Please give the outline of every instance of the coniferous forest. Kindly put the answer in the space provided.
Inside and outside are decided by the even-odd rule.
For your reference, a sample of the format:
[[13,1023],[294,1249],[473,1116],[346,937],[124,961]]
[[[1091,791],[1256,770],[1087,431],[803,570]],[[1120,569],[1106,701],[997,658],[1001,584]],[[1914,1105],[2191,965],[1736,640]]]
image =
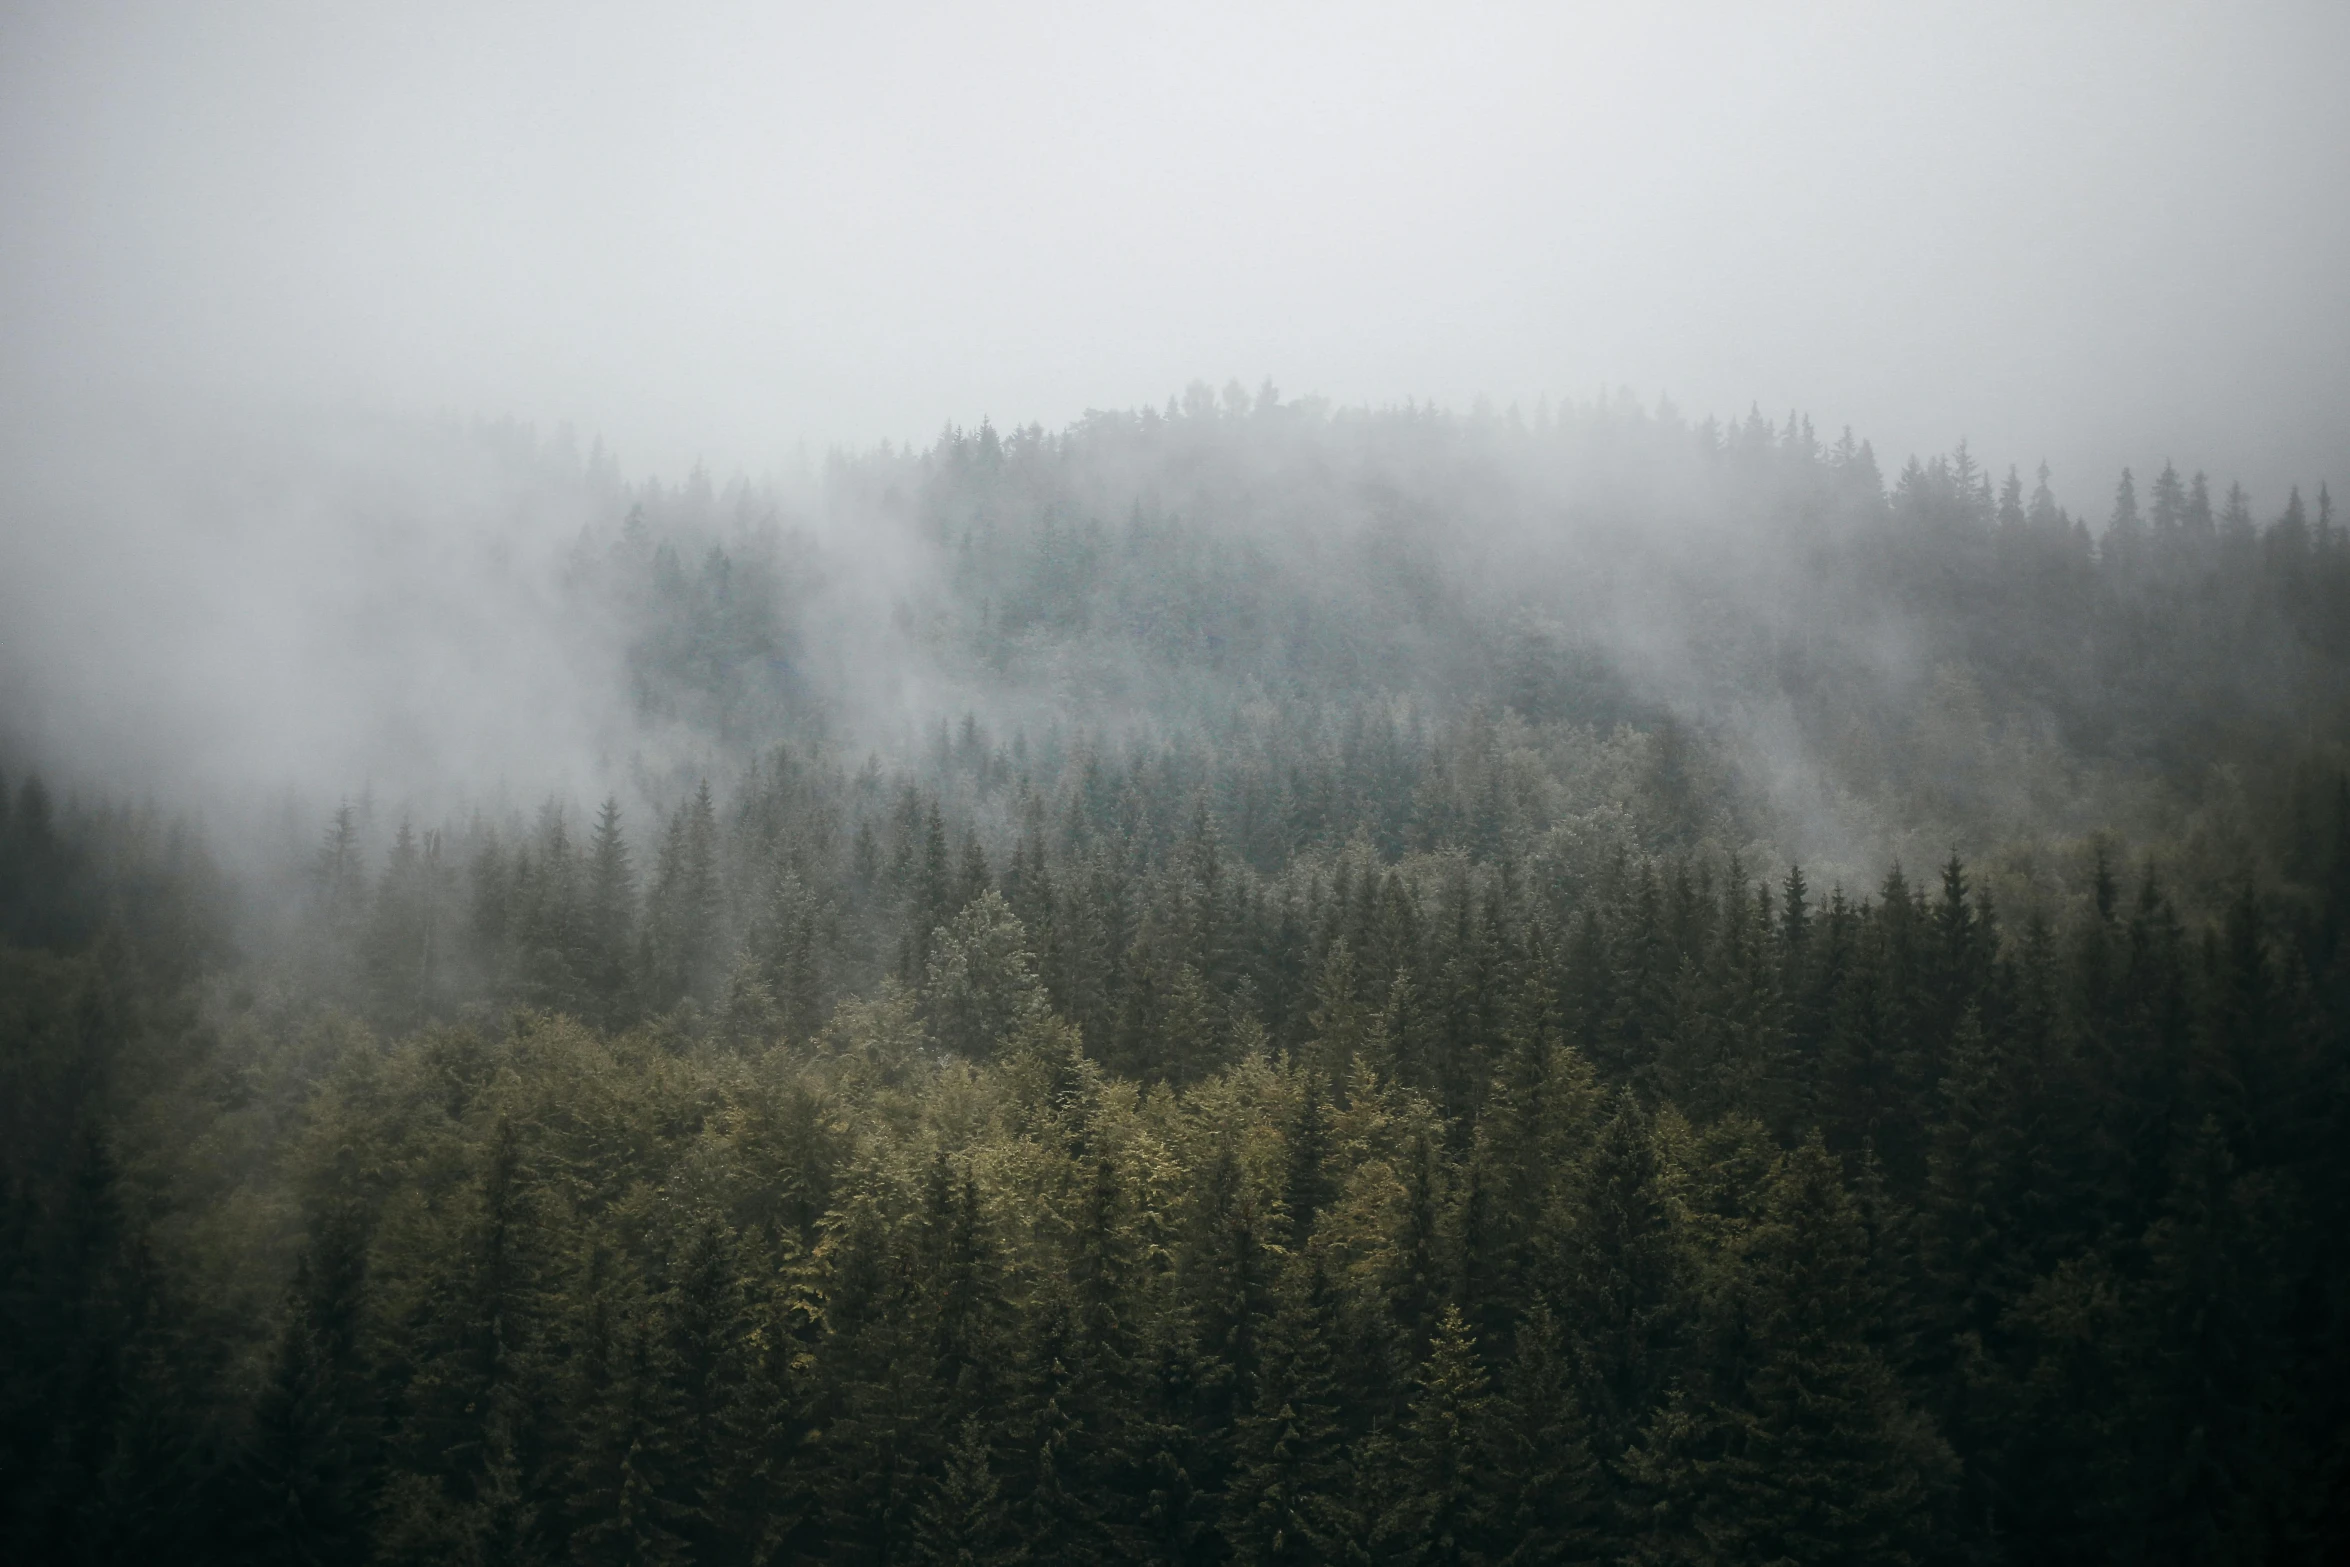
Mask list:
[[2323,489],[2265,497],[2166,461],[2078,495],[1966,449],[1895,465],[1796,416],[1701,424],[1618,397],[1532,412],[1343,411],[1234,387],[1138,412],[840,456],[795,484],[649,484],[505,429],[445,433],[561,539],[449,587],[536,605],[612,718],[594,754],[528,772],[200,803],[109,787],[20,748],[0,777],[0,1522],[13,1562],[560,1563],[2319,1563],[2350,1557],[2350,542]]

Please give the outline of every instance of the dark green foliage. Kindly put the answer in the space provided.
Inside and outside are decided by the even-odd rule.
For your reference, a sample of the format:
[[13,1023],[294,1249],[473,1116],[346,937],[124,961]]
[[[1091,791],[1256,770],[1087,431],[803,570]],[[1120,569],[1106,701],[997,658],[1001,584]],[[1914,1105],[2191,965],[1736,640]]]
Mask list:
[[1364,1492],[1345,1444],[1335,1355],[1339,1337],[1337,1313],[1322,1266],[1310,1257],[1292,1268],[1271,1323],[1247,1413],[1235,1424],[1235,1469],[1227,1490],[1223,1530],[1237,1560],[1249,1563],[1335,1563],[1362,1559],[1369,1530],[1363,1512]]
[[371,1533],[379,1439],[378,1392],[360,1340],[366,1295],[366,1239],[354,1214],[342,1213],[322,1219],[297,1271],[266,1382],[255,1402],[252,1429],[241,1460],[239,1508],[256,1561],[314,1564],[346,1561],[362,1553]]
[[1629,1446],[1668,1393],[1682,1338],[1689,1332],[1692,1261],[1684,1241],[1671,1230],[1664,1161],[1659,1156],[1651,1118],[1626,1091],[1577,1172],[1553,1227],[1550,1296],[1557,1302],[1560,1329],[1569,1347],[1576,1394],[1598,1453],[1611,1459]]
[[1395,1441],[1385,1507],[1375,1529],[1384,1555],[1401,1562],[1465,1567],[1501,1559],[1512,1541],[1506,1509],[1506,1449],[1496,1440],[1507,1427],[1495,1407],[1477,1347],[1457,1309],[1448,1307],[1438,1322],[1405,1421]]
[[[2265,906],[2239,892],[2195,944],[2152,879],[2129,901],[2093,863],[2084,906],[2061,933],[2035,916],[2003,936],[1954,861],[1927,902],[1894,878],[1870,904],[1709,890],[1703,868],[1669,863],[1591,890],[1560,945],[1497,884],[1466,928],[1418,913],[1409,883],[1342,871],[1306,904],[1330,937],[1288,1000],[1300,1056],[1284,1065],[1244,1014],[1241,1055],[1144,1099],[1080,1054],[1007,899],[985,886],[930,939],[922,1002],[892,991],[776,1048],[714,1027],[704,1042],[522,1019],[503,1037],[437,1029],[347,1055],[318,1099],[293,1273],[239,1396],[145,1240],[99,1116],[152,1007],[90,958],[10,953],[9,1326],[26,1346],[7,1379],[13,1537],[27,1549],[126,1553],[178,1531],[244,1560],[695,1561],[1328,1561],[2308,1559],[2339,1534],[2340,1280],[2312,1220],[2343,1203],[2326,1128],[2341,1126],[2340,1026]],[[1465,953],[1484,969],[1452,1024],[1435,1007],[1405,1028],[1470,1043],[1466,1063],[1410,1074],[1387,1052],[1420,974],[1461,973]],[[1052,867],[1023,850],[1013,891],[1041,913]],[[1451,1073],[1472,1109],[1450,1134],[1428,1098]],[[1236,951],[1289,928],[1238,903]],[[1635,998],[1668,958],[1677,977],[1644,1023]],[[1573,1045],[1615,1050],[1614,1084]],[[679,815],[681,879],[698,805]]]
[[[18,777],[0,790],[0,1481],[8,1559],[455,1562],[2334,1562],[2350,1541],[2350,831],[2342,745],[2344,542],[2321,501],[2269,527],[2174,472],[2122,490],[2103,546],[2016,474],[1997,488],[1967,452],[1906,467],[1888,498],[1869,451],[1750,420],[1723,433],[1628,413],[1478,438],[1679,453],[1759,530],[1737,569],[1792,572],[1769,616],[1706,601],[1728,697],[1702,712],[1663,702],[1590,624],[1614,596],[1684,605],[1682,580],[1639,551],[1560,597],[1514,555],[1508,604],[1452,568],[1384,478],[1360,533],[1292,534],[1103,491],[1104,452],[1189,453],[1206,475],[1261,440],[1267,495],[1314,494],[1329,443],[1454,442],[1442,421],[1305,422],[1207,406],[841,463],[837,483],[893,487],[941,585],[895,625],[1015,709],[1076,669],[1102,685],[1066,723],[996,735],[971,716],[867,761],[808,671],[794,545],[701,537],[700,500],[657,494],[579,578],[619,620],[640,707],[708,741],[709,772],[646,780],[643,802],[382,829],[364,796],[298,831],[299,893],[231,933],[221,878],[191,834]],[[1831,785],[1933,872],[1779,867],[1805,812],[1752,776],[1735,721],[1767,700]],[[1881,679],[1835,609],[1880,604],[1924,673]]]
[[1548,1304],[1537,1304],[1522,1322],[1487,1435],[1497,1495],[1489,1536],[1494,1543],[1490,1559],[1513,1564],[1556,1563],[1595,1559],[1613,1537],[1612,1485],[1592,1445],[1566,1338]]
[[940,1567],[1011,1567],[1030,1558],[1002,1494],[984,1425],[977,1417],[966,1418],[930,1495],[917,1514],[914,1548],[909,1560]]

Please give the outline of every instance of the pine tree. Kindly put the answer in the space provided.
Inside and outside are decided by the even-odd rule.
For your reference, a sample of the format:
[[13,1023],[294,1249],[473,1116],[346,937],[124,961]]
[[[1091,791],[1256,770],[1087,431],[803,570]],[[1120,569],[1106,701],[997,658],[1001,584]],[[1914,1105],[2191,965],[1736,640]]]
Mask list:
[[1286,1179],[1282,1202],[1288,1223],[1288,1247],[1294,1252],[1304,1251],[1320,1210],[1330,1199],[1328,1116],[1322,1079],[1308,1070],[1297,1075],[1300,1092],[1297,1113],[1286,1135]]
[[337,804],[312,868],[312,892],[316,914],[311,936],[319,946],[315,959],[329,995],[349,996],[357,989],[366,922],[366,855],[360,809],[346,800]]
[[657,1320],[663,1337],[661,1360],[673,1389],[674,1409],[668,1433],[654,1433],[674,1454],[667,1491],[658,1498],[689,1554],[699,1561],[716,1560],[725,1544],[728,1433],[737,1426],[736,1404],[743,1391],[748,1347],[740,1340],[746,1314],[737,1238],[716,1214],[706,1214],[686,1227],[669,1262]]
[[373,1499],[377,1427],[369,1378],[358,1339],[366,1282],[365,1240],[356,1214],[339,1212],[323,1218],[298,1267],[266,1383],[254,1408],[253,1429],[240,1465],[238,1502],[255,1560],[308,1564],[346,1561],[364,1551]]
[[2208,1116],[2179,1152],[2171,1194],[2144,1239],[2150,1268],[2136,1358],[2141,1369],[2134,1403],[2141,1460],[2136,1495],[2113,1496],[2113,1520],[2141,1560],[2210,1562],[2272,1560],[2289,1503],[2277,1416],[2284,1402],[2276,1368],[2282,1278],[2275,1262],[2281,1192],[2264,1175],[2239,1174],[2222,1123]]
[[977,1415],[965,1419],[933,1492],[917,1512],[912,1560],[941,1567],[1009,1567],[1029,1560],[994,1470],[985,1428]]
[[608,797],[600,809],[589,851],[586,908],[588,950],[583,970],[594,1020],[608,1028],[618,1027],[632,1016],[638,987],[633,963],[636,943],[635,873],[631,854],[620,826],[621,812],[616,798]]
[[1566,1336],[1547,1304],[1537,1302],[1520,1325],[1515,1350],[1494,1415],[1493,1462],[1498,1504],[1494,1519],[1495,1559],[1515,1567],[1600,1559],[1612,1536],[1609,1525],[1612,1497],[1608,1479],[1590,1444]]
[[1019,1408],[1014,1427],[1027,1455],[1014,1516],[1032,1560],[1043,1563],[1076,1563],[1110,1558],[1118,1551],[1113,1519],[1105,1516],[1112,1498],[1090,1483],[1092,1464],[1087,1445],[1084,1350],[1078,1331],[1079,1307],[1065,1288],[1052,1291],[1032,1314],[1031,1340],[1022,1370]]
[[922,993],[923,1006],[933,1036],[941,1047],[974,1062],[988,1059],[1046,1001],[1022,925],[999,894],[990,889],[981,892],[933,936]]
[[1505,1540],[1499,1523],[1503,1508],[1493,1450],[1495,1416],[1487,1375],[1460,1311],[1448,1306],[1439,1320],[1395,1454],[1392,1497],[1380,1520],[1378,1532],[1387,1555],[1399,1562],[1460,1567],[1495,1560]]
[[1333,1350],[1338,1337],[1337,1314],[1320,1261],[1309,1255],[1298,1262],[1284,1281],[1281,1303],[1268,1330],[1264,1366],[1250,1411],[1237,1423],[1235,1473],[1226,1493],[1224,1533],[1237,1561],[1248,1564],[1347,1562],[1357,1558],[1366,1534],[1356,1500],[1353,1468],[1344,1444]]
[[1356,1056],[1363,1050],[1369,1032],[1370,1010],[1361,1003],[1354,952],[1343,935],[1332,940],[1316,978],[1315,1005],[1308,1017],[1312,1035],[1300,1059],[1320,1090],[1345,1082]]
[[680,1414],[670,1361],[659,1340],[660,1326],[641,1310],[624,1317],[616,1334],[614,1375],[602,1401],[572,1497],[580,1519],[572,1540],[572,1556],[583,1564],[685,1563],[694,1559],[685,1531],[693,1526],[692,1510],[678,1499],[692,1481],[679,1440]]
[[1958,1466],[1929,1419],[1909,1406],[1890,1366],[1869,1341],[1869,1327],[1878,1310],[1865,1269],[1866,1243],[1857,1210],[1824,1146],[1815,1138],[1785,1157],[1762,1222],[1741,1246],[1741,1281],[1723,1301],[1744,1316],[1752,1347],[1743,1365],[1715,1363],[1708,1395],[1673,1409],[1650,1426],[1635,1464],[1647,1522],[1633,1559],[1905,1563],[1928,1559],[1942,1549],[1944,1505]]
[[365,947],[369,985],[376,1015],[397,1026],[415,1024],[438,998],[446,960],[439,920],[440,840],[436,832],[419,839],[408,820],[402,818],[379,885]]
[[720,978],[722,897],[718,865],[718,831],[714,804],[706,779],[698,787],[694,798],[672,814],[660,853],[648,903],[640,965],[650,1008],[661,1012],[688,998],[703,1003],[715,999]]
[[1579,1402],[1588,1413],[1593,1447],[1605,1459],[1623,1452],[1660,1404],[1670,1383],[1687,1309],[1688,1263],[1672,1230],[1662,1169],[1649,1116],[1628,1092],[1622,1094],[1577,1177],[1545,1277],[1572,1349]]
[[2136,564],[2144,546],[2144,525],[2140,514],[2133,477],[2129,469],[2125,468],[2117,485],[2113,509],[2100,545],[2101,556],[2109,565],[2127,568]]
[[1404,1193],[1402,1233],[1397,1236],[1385,1293],[1397,1327],[1414,1357],[1424,1354],[1438,1324],[1446,1268],[1441,1254],[1440,1215],[1445,1204],[1437,1145],[1428,1126],[1414,1126],[1405,1145],[1402,1175]]
[[1192,1317],[1203,1361],[1199,1394],[1201,1419],[1221,1436],[1247,1406],[1259,1373],[1262,1338],[1274,1304],[1275,1268],[1280,1255],[1277,1224],[1269,1225],[1240,1162],[1232,1131],[1226,1131],[1203,1177],[1197,1236],[1185,1251]]
[[403,1352],[417,1368],[404,1393],[405,1412],[391,1440],[392,1477],[386,1500],[386,1549],[402,1560],[436,1556],[458,1548],[527,1551],[539,1532],[538,1498],[528,1490],[522,1467],[541,1436],[538,1423],[546,1389],[539,1337],[546,1313],[541,1193],[526,1160],[522,1133],[511,1116],[501,1115],[490,1130],[469,1220],[459,1229],[425,1310]]
[[2188,505],[2185,487],[2174,466],[2167,459],[2151,490],[2150,521],[2153,542],[2157,549],[2165,552],[2176,548],[2185,525]]

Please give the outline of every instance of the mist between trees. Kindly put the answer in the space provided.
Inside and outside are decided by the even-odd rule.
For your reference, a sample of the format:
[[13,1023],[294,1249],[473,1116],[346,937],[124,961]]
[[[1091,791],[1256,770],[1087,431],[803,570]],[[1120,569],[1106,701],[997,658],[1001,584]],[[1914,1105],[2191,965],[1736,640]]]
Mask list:
[[[230,485],[228,549],[179,561],[188,584],[321,651],[266,703],[234,689],[250,647],[197,620],[177,658],[202,764],[76,722],[106,691],[14,639],[34,697],[0,790],[2,1485],[21,1559],[507,1561],[2328,1561],[2350,1546],[2350,1162],[2350,549],[2323,488],[2270,507],[2163,461],[2084,516],[1964,448],[1886,475],[1867,445],[1758,415],[1725,427],[1612,398],[1551,412],[1346,411],[1204,386],[1166,408],[845,456],[788,483],[659,487],[505,433],[444,433],[326,470],[305,509]],[[167,657],[73,594],[133,671]],[[349,551],[305,529],[366,495]]]

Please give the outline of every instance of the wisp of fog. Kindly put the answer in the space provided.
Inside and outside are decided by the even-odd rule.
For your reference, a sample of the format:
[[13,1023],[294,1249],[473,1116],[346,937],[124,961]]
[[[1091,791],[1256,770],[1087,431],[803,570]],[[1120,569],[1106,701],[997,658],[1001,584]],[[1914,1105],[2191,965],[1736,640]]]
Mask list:
[[[4,476],[0,478],[0,682],[9,745],[90,783],[215,807],[237,793],[590,799],[749,745],[647,700],[624,612],[580,587],[577,552],[606,545],[648,495],[726,492],[689,526],[699,550],[767,528],[802,662],[790,678],[850,750],[1014,697],[923,630],[955,591],[954,543],[893,463],[947,427],[1082,431],[1088,410],[1150,408],[1201,376],[1302,387],[1316,410],[1453,409],[1455,435],[1414,443],[1391,412],[1274,450],[1083,450],[1018,526],[1124,522],[1149,510],[1250,538],[1281,570],[1315,574],[1338,532],[1421,562],[1494,615],[1548,617],[1667,710],[1743,734],[1772,795],[1816,794],[1818,766],[1773,697],[1723,695],[1724,653],[1698,646],[1717,599],[1757,627],[1828,626],[1905,689],[1932,665],[1897,613],[1812,598],[1719,484],[1650,451],[1636,494],[1598,465],[1474,435],[1619,401],[1858,430],[1891,478],[1908,455],[1968,448],[1993,473],[2052,461],[2061,500],[2098,527],[2122,467],[2244,481],[2262,518],[2333,477],[2350,429],[2350,218],[2327,184],[2350,114],[2325,69],[2350,41],[2339,7],[2066,7],[1506,7],[1453,16],[1393,7],[1199,8],[1159,20],[1040,6],[1007,18],[905,6],[838,14],[760,7],[14,7],[0,55]],[[1168,718],[1207,699],[1090,666],[1091,652],[1022,685],[1011,727]]]

